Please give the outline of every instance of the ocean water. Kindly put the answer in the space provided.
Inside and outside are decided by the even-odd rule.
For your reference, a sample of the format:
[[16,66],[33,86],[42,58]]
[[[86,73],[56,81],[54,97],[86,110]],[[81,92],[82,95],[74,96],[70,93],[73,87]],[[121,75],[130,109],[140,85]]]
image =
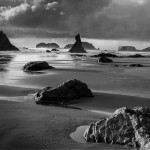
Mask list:
[[[0,62],[0,85],[10,85],[24,87],[28,87],[41,88],[49,86],[56,86],[67,80],[72,78],[76,78],[82,81],[87,83],[92,90],[96,92],[102,92],[106,93],[136,96],[150,98],[150,57],[144,58],[114,58],[114,63],[120,65],[124,64],[139,63],[144,65],[146,67],[140,68],[115,67],[111,64],[98,64],[97,59],[89,57],[90,55],[99,53],[99,51],[89,51],[86,57],[76,57],[69,53],[65,50],[61,50],[60,53],[46,53],[44,49],[36,50],[38,49],[33,49],[20,52],[0,52],[0,56],[3,55],[11,55],[12,59],[7,62]],[[48,70],[32,73],[25,73],[22,69],[25,64],[31,61],[46,61],[57,69],[52,70]],[[120,53],[118,55],[125,55],[127,54]],[[144,55],[150,55],[145,53]]]

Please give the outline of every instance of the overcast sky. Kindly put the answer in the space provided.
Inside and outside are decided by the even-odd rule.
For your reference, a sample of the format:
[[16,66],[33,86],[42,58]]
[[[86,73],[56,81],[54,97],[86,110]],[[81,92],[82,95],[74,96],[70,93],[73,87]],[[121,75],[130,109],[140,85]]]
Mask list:
[[42,38],[51,37],[71,37],[77,33],[81,33],[82,37],[88,38],[109,39],[128,39],[146,41],[150,41],[150,0],[0,0],[0,28],[6,32],[9,36],[13,38],[26,37],[38,37]]

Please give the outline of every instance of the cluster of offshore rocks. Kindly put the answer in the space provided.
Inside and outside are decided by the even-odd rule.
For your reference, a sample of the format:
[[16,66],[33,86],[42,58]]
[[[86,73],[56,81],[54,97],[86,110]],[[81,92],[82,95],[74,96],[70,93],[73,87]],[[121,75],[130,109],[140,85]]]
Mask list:
[[[114,54],[108,53],[102,53],[95,55],[94,55],[90,57],[97,58],[97,62],[100,63],[113,63],[113,60],[110,58],[125,58],[123,57],[128,58],[142,58],[145,56],[138,54],[127,56],[118,56]],[[132,64],[126,65],[112,64],[116,67],[145,67],[141,64]]]
[[[76,40],[75,44],[68,44],[63,48],[66,49],[70,49],[69,52],[72,53],[86,53],[86,50],[84,49],[91,50],[97,50],[94,46],[94,45],[88,42],[81,42],[80,34],[79,34],[75,36],[75,40]],[[0,51],[19,51],[19,49],[13,45],[12,45],[7,36],[3,31],[0,31]],[[135,47],[131,46],[122,46],[120,47],[119,47],[118,51],[123,52],[150,52],[150,47],[146,48],[142,50],[137,50]],[[57,50],[57,52],[60,47],[57,43],[46,43],[42,42],[44,43],[40,43],[36,45],[36,48],[52,48],[53,50]],[[47,52],[50,52],[48,49]],[[26,47],[25,49],[27,49]]]
[[[86,53],[86,50],[84,49],[91,50],[97,50],[94,46],[93,44],[86,42],[81,42],[80,34],[76,35],[75,38],[76,42],[73,44],[68,44],[63,48],[66,49],[70,49],[69,52],[72,53]],[[60,47],[58,44],[54,43],[40,43],[36,45],[36,48],[46,48],[59,49]],[[50,52],[50,50],[47,50],[47,52]]]
[[118,51],[123,52],[150,52],[150,47],[144,48],[146,49],[138,50],[133,46],[120,46],[118,50]]
[[[75,36],[75,40],[76,40],[75,44],[68,44],[63,48],[66,49],[70,49],[69,52],[72,53],[86,53],[86,50],[97,50],[94,46],[93,44],[86,42],[81,42],[80,34],[79,34]],[[118,49],[119,52],[150,52],[150,47],[146,48],[142,50],[138,50],[133,46],[120,46]],[[38,48],[60,48],[60,46],[58,44],[54,43],[40,43],[35,46]]]
[[86,130],[84,134],[84,137],[87,142],[94,143],[101,143],[114,144],[127,145],[138,149],[145,150],[150,150],[150,109],[141,107],[136,107],[132,109],[124,107],[119,109],[115,111],[113,115],[108,118],[99,121],[91,124],[90,125]]

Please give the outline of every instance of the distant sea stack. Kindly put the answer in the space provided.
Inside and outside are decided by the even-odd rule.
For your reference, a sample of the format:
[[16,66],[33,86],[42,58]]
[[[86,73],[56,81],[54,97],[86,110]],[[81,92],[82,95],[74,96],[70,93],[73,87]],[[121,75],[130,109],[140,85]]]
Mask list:
[[[86,42],[82,42],[82,47],[83,45],[84,49],[93,50],[97,50],[94,46],[93,44]],[[64,49],[71,49],[71,48],[73,45],[74,44],[69,44],[65,46]]]
[[19,51],[19,49],[10,43],[10,42],[6,34],[3,33],[3,31],[0,31],[0,51]]
[[143,48],[142,52],[150,52],[150,47],[148,47],[144,49]]
[[76,35],[75,38],[76,42],[75,43],[69,51],[71,53],[86,53],[86,52],[83,47],[82,44],[80,36],[80,34]]
[[60,48],[58,44],[54,43],[46,43],[48,44],[44,43],[40,43],[36,45],[36,48]]
[[127,52],[137,52],[138,51],[135,47],[131,46],[120,46],[118,50],[118,51]]

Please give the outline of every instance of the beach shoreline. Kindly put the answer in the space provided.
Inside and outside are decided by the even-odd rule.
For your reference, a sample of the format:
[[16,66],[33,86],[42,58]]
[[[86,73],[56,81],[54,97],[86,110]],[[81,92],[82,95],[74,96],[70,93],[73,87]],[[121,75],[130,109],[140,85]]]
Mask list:
[[[81,143],[73,140],[70,136],[71,133],[75,132],[77,128],[105,118],[109,116],[117,109],[121,107],[131,107],[139,106],[148,107],[150,103],[150,94],[149,96],[150,81],[148,67],[138,68],[129,68],[115,67],[110,64],[98,64],[95,58],[86,57],[75,59],[77,58],[66,53],[67,54],[51,54],[41,53],[27,54],[18,53],[13,55],[13,59],[1,66],[7,71],[0,71],[0,78],[2,79],[0,87],[0,149],[42,149],[108,149],[112,150],[121,149],[130,149],[125,146],[101,144]],[[39,105],[35,104],[34,98],[34,94],[38,91],[46,87],[56,87],[70,79],[77,79],[87,84],[94,94],[94,98],[83,98],[72,101],[63,107],[51,105],[47,106]],[[23,72],[22,68],[24,64],[33,60],[44,60],[57,69],[51,70],[47,70],[39,72],[29,73]],[[127,59],[118,58],[114,60],[116,65],[126,61],[132,61]],[[150,59],[147,58],[140,60],[142,64],[147,64]],[[83,132],[78,135],[76,136],[82,136]]]

